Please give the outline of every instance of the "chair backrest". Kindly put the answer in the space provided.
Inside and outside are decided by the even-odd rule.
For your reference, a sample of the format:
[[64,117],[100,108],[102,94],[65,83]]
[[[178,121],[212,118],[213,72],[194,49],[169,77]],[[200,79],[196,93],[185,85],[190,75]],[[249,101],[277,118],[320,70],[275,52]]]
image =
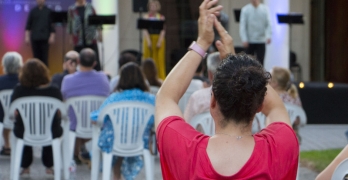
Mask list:
[[214,120],[211,115],[210,112],[204,112],[206,113],[202,113],[195,116],[189,121],[189,124],[196,129],[198,125],[201,125],[205,135],[212,136],[215,134],[215,124]]
[[151,117],[153,118],[154,114],[154,106],[146,103],[136,102],[116,102],[118,103],[113,103],[105,107],[100,113],[98,117],[98,121],[102,123],[106,116],[109,116],[113,126],[114,134],[114,138],[113,153],[122,156],[127,157],[131,156],[140,155],[143,153],[144,144],[143,139],[143,135],[146,127]]
[[44,96],[32,96],[28,97],[24,97],[16,99],[10,106],[9,113],[14,113],[17,109],[21,117],[24,125],[24,134],[23,139],[25,144],[36,145],[42,146],[50,144],[52,139],[51,127],[55,114],[59,109],[62,118],[66,116],[66,110],[65,106],[63,102],[55,98]]
[[256,114],[252,123],[252,133],[256,133],[261,131],[262,129],[266,127],[266,117],[263,113],[260,112],[256,113]]
[[333,173],[331,180],[347,180],[348,178],[348,159],[343,160],[339,165],[338,165]]
[[5,128],[13,128],[13,120],[12,122],[9,118],[9,110],[11,98],[13,91],[12,89],[8,90],[4,90],[0,91],[0,101],[3,108],[4,116],[3,123]]
[[203,88],[203,82],[200,80],[193,79],[190,84],[188,88],[184,94],[179,101],[178,104],[182,113],[184,113],[184,111],[191,95],[196,91]]
[[155,86],[150,86],[150,93],[154,95],[156,95],[159,89],[159,87]]
[[[306,114],[303,109],[303,108],[292,104],[284,103],[285,106],[289,115],[290,121],[292,125],[298,116],[300,119],[300,125],[304,125],[307,123],[307,119]],[[260,131],[266,127],[266,117],[263,113],[259,112],[260,113],[256,113],[256,114],[253,121],[252,128],[252,132],[255,133],[259,132]]]
[[76,131],[76,135],[77,137],[86,138],[91,138],[92,136],[92,126],[90,117],[90,113],[95,110],[99,109],[100,105],[105,101],[106,97],[101,96],[85,95],[87,96],[83,96],[73,97],[66,100],[66,106],[68,111],[70,107],[73,109],[77,122]]
[[300,125],[305,125],[307,123],[307,119],[306,114],[302,107],[296,105],[285,103],[284,104],[288,112],[290,119],[292,125],[298,116],[300,119]]
[[180,109],[183,114],[185,110],[185,109],[190,97],[193,93],[195,91],[186,91],[179,101],[178,104]]

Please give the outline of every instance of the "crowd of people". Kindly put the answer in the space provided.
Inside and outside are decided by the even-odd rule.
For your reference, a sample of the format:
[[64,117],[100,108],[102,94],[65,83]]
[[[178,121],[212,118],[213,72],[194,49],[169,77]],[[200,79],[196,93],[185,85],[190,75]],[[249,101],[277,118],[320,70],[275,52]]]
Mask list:
[[[49,42],[54,42],[54,32],[46,18],[48,30],[43,34],[35,34],[36,23],[34,17],[41,13],[49,13],[44,4],[44,0],[38,0],[38,6],[30,14],[26,29],[26,41],[32,43],[34,57],[23,62],[22,56],[16,52],[7,52],[2,59],[2,64],[5,75],[0,76],[0,90],[13,89],[11,102],[22,97],[33,96],[48,96],[64,101],[74,97],[89,95],[103,96],[107,99],[97,110],[91,113],[90,118],[93,122],[97,121],[99,114],[107,105],[118,102],[142,102],[154,106],[156,110],[150,119],[143,134],[144,148],[149,149],[150,131],[155,128],[163,179],[296,179],[298,167],[300,137],[298,131],[300,119],[296,119],[291,125],[284,103],[302,106],[300,98],[296,88],[292,83],[290,70],[280,67],[275,67],[268,73],[263,67],[264,43],[271,43],[269,19],[255,16],[259,13],[267,15],[268,10],[256,0],[242,9],[241,26],[242,38],[248,54],[256,54],[256,58],[245,53],[235,54],[233,40],[219,20],[222,7],[217,0],[204,0],[199,8],[198,31],[197,41],[193,42],[185,56],[181,59],[166,77],[164,70],[164,63],[160,61],[165,45],[165,29],[144,31],[145,57],[150,53],[158,53],[154,58],[144,57],[141,63],[137,62],[137,57],[130,53],[122,53],[118,60],[118,74],[111,78],[101,70],[98,51],[96,45],[97,39],[102,40],[100,28],[88,26],[86,16],[96,13],[92,6],[84,0],[77,0],[75,4],[69,8],[68,30],[72,37],[74,49],[65,54],[62,73],[55,74],[51,79],[47,65],[47,54],[37,55],[39,46],[49,47]],[[144,164],[142,156],[126,157],[113,157],[114,179],[134,179],[139,173]],[[111,153],[115,135],[110,118],[106,116],[98,141],[98,145],[102,152]],[[211,137],[204,134],[200,128],[192,127],[188,124],[193,117],[209,111],[215,123],[215,134]],[[76,138],[73,159],[78,165],[91,159],[85,145],[90,139]],[[33,156],[32,146],[24,146],[21,164],[21,175],[29,174]],[[337,165],[348,156],[346,147],[341,154],[319,175],[317,179],[328,179]],[[53,174],[53,158],[51,145],[42,149],[42,161],[48,174]],[[253,134],[251,128],[256,113],[262,113],[267,116],[266,127],[261,131]],[[164,20],[164,16],[158,13],[161,7],[158,0],[149,0],[149,13],[144,18]],[[17,138],[23,138],[25,130],[21,115],[16,111],[13,132]],[[53,138],[63,136],[60,113],[56,112],[51,129]],[[0,155],[11,155],[11,146],[9,140],[10,129],[3,130],[4,143]],[[68,111],[70,123],[70,131],[75,131],[77,124],[75,113],[71,107]],[[183,110],[178,103],[186,91],[193,92]],[[252,17],[263,20],[256,26],[250,25]],[[150,86],[159,88],[157,94],[150,94]],[[0,105],[0,122],[4,120],[4,109]],[[261,28],[264,32],[260,39],[254,32]],[[218,51],[205,54],[213,45]],[[206,67],[206,77],[201,66]],[[206,57],[206,65],[201,63]],[[215,39],[217,32],[219,39]],[[253,11],[255,7],[259,12]]]

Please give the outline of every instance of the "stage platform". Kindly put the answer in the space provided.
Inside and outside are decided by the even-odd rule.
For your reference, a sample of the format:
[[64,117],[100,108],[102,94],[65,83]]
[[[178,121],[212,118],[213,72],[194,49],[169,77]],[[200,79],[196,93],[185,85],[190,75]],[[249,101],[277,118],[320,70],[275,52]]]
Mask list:
[[348,84],[332,83],[333,87],[329,86],[329,82],[305,82],[301,83],[296,83],[298,88],[303,107],[307,115],[307,124],[348,124]]

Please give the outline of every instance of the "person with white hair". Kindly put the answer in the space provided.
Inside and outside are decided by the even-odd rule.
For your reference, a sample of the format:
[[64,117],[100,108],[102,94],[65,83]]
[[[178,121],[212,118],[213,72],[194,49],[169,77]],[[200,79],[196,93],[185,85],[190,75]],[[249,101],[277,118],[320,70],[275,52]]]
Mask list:
[[[3,71],[5,75],[0,76],[0,91],[8,89],[13,89],[18,83],[19,82],[18,77],[18,73],[20,69],[23,64],[22,56],[19,53],[15,52],[8,52],[6,53],[5,53],[2,59],[2,63]],[[1,155],[10,155],[11,150],[10,149],[10,145],[9,138],[10,130],[8,129],[4,129],[3,134],[4,142],[4,146],[3,146],[1,151],[0,152]],[[3,122],[4,118],[4,113],[3,108],[4,107],[0,106],[0,121]]]
[[[194,116],[204,112],[209,112],[210,107],[211,87],[212,86],[195,91],[191,96],[188,102],[184,112],[184,118],[187,122],[191,120]],[[215,52],[208,55],[207,60],[208,78],[212,85],[213,78],[217,68],[221,61],[219,55],[220,57],[219,52]]]

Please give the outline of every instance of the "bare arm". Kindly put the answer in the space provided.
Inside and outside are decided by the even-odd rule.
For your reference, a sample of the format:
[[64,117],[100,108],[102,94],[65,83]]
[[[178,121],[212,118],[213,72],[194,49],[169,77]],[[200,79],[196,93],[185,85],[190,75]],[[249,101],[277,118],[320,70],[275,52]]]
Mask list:
[[244,7],[241,11],[240,20],[240,36],[243,43],[244,48],[245,47],[248,47],[248,41],[247,34],[246,29],[247,31],[246,22],[246,13]]
[[[142,30],[143,36],[145,39],[147,43],[148,48],[151,48],[152,44],[150,37],[150,35],[147,29],[144,29]],[[148,19],[148,15],[146,13],[143,17],[143,19]]]
[[165,30],[163,30],[165,29],[161,30],[159,38],[157,43],[157,47],[160,48],[163,40],[164,40],[165,34]]
[[[160,33],[160,34],[157,44],[157,48],[160,48],[163,40],[164,40],[166,30],[165,32],[165,26],[164,26]],[[165,20],[163,16],[163,19],[160,20]]]
[[270,16],[271,18],[270,13],[268,8],[266,8],[267,12],[267,23],[266,34],[266,38],[267,42],[265,43],[269,44],[271,43],[272,29],[271,21]]
[[98,28],[97,32],[98,30],[98,40],[99,42],[103,42],[103,38],[102,29],[100,28]]
[[348,144],[336,157],[316,178],[316,180],[329,180],[331,179],[334,172],[338,165],[344,160],[348,158]]
[[[161,87],[158,92],[156,96],[155,124],[156,129],[161,121],[165,118],[169,116],[178,116],[183,117],[182,113],[178,105],[178,102],[186,90],[195,72],[195,70],[201,62],[202,58],[199,54],[193,51],[189,51],[177,64],[172,70],[169,74]],[[214,13],[221,10],[223,6],[219,6],[212,8],[211,7],[219,1],[204,0],[200,7],[200,17],[198,21],[199,27],[199,35],[197,40],[197,44],[204,50],[207,51],[214,39],[213,25],[216,18],[213,14]]]
[[53,31],[51,34],[50,32],[49,43],[49,44],[53,44],[55,41],[55,34]]
[[28,16],[28,17],[25,30],[25,43],[29,45],[30,43],[31,26],[32,24],[32,11],[31,11]]
[[144,29],[143,31],[143,35],[147,42],[148,48],[151,48],[151,41],[150,36],[148,30]]
[[267,123],[266,126],[274,122],[283,122],[291,126],[290,120],[288,114],[282,101],[276,91],[269,85],[267,85],[267,90],[265,98],[263,104],[262,113],[266,115],[267,119]]
[[25,42],[26,44],[30,44],[30,37],[31,31],[30,30],[26,30],[25,33]]

